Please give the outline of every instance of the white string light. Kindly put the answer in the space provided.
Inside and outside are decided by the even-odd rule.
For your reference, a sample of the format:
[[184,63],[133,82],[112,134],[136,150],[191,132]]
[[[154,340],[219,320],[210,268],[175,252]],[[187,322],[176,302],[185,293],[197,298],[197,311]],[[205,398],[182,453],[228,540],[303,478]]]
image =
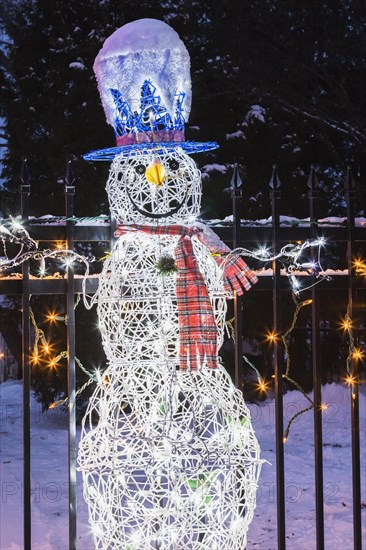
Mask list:
[[[278,253],[271,255],[268,249],[262,246],[257,250],[253,251],[245,248],[239,247],[232,251],[226,258],[224,263],[227,262],[232,255],[239,255],[245,257],[250,257],[265,263],[271,262],[278,260],[281,262],[288,278],[293,292],[297,295],[301,292],[309,289],[324,280],[330,281],[331,277],[325,274],[321,264],[321,250],[325,245],[326,239],[322,236],[317,239],[311,240],[307,240],[300,244],[295,244],[289,243],[282,247]],[[305,287],[301,287],[301,283],[296,275],[296,271],[300,271],[315,275],[316,281]],[[317,256],[317,260],[307,261],[300,260],[307,249],[318,247]]]
[[[4,224],[0,224],[0,230],[1,238],[4,254],[0,259],[0,272],[6,272],[22,265],[25,261],[34,260],[39,262],[39,276],[44,277],[46,273],[46,261],[51,259],[62,260],[65,268],[70,267],[75,262],[82,263],[85,269],[83,283],[85,289],[85,281],[89,274],[89,264],[96,260],[93,256],[88,258],[74,251],[62,247],[54,249],[39,249],[39,243],[31,238],[27,230],[16,220],[16,224],[11,217],[9,228]],[[21,245],[15,256],[9,258],[6,243]]]

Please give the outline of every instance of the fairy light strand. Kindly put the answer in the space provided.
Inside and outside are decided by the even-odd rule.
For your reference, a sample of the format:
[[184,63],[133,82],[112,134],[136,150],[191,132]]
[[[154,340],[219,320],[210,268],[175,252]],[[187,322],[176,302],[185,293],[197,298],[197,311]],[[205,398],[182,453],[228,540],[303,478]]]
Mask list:
[[[297,295],[324,280],[330,280],[329,276],[325,275],[321,263],[321,249],[325,243],[324,236],[301,244],[286,244],[276,255],[271,255],[266,248],[262,247],[255,251],[244,248],[238,248],[229,253],[223,261],[222,269],[233,254],[256,259],[264,263],[280,260],[288,278],[293,292]],[[56,249],[39,250],[37,241],[31,238],[27,230],[17,221],[10,219],[10,229],[4,224],[0,226],[1,239],[5,253],[4,257],[0,259],[0,271],[12,269],[31,259],[39,261],[40,266],[39,273],[41,277],[45,277],[45,263],[47,259],[60,259],[64,260],[66,267],[75,261],[84,264],[86,278],[89,274],[89,263],[99,261],[94,257],[88,258],[65,248],[63,243],[58,242]],[[317,281],[302,288],[296,275],[296,270],[303,270],[316,276]],[[312,247],[318,247],[317,262],[299,261],[304,251]],[[6,241],[20,245],[20,249],[14,258],[9,258],[6,252]],[[90,309],[96,301],[87,296],[85,278],[83,278],[83,296],[86,307]],[[105,257],[99,260],[103,261]]]
[[[39,352],[39,342],[42,342],[44,349],[47,347],[44,353],[48,354],[52,350],[49,342],[46,338],[44,331],[38,327],[32,307],[30,309],[30,318],[34,331],[33,355],[31,359],[34,365],[40,362],[40,356],[43,356]],[[75,362],[80,369],[88,378],[86,382],[77,390],[75,396],[77,397],[83,393],[83,392],[88,386],[97,381],[97,376],[86,369],[78,357],[75,357]],[[50,367],[54,367],[58,364],[60,360],[68,358],[68,352],[65,350],[60,352],[50,360],[48,360],[48,364]],[[51,404],[49,408],[53,409],[69,402],[67,397]],[[67,326],[67,315],[63,316],[57,316],[58,320],[63,321]],[[75,310],[80,301],[80,294],[78,294],[74,306]]]
[[310,410],[315,408],[315,402],[309,397],[300,384],[295,381],[290,375],[291,365],[291,356],[289,348],[289,337],[295,328],[300,310],[304,307],[311,304],[313,300],[307,300],[300,302],[297,301],[296,295],[292,292],[292,296],[295,306],[292,320],[289,327],[280,337],[283,343],[284,351],[286,358],[286,367],[282,377],[295,386],[310,404],[310,406],[302,408],[301,410],[296,412],[289,420],[285,429],[284,436],[285,440],[287,439],[291,425],[298,417]]
[[[78,253],[63,246],[55,249],[39,249],[39,243],[32,238],[27,230],[18,221],[11,218],[0,224],[0,236],[2,243],[4,252],[4,256],[0,258],[0,272],[9,270],[18,267],[26,261],[33,260],[40,262],[40,272],[44,271],[46,259],[58,259],[63,260],[69,264],[75,261],[83,264],[85,268],[85,277],[89,276],[89,264],[97,260],[94,256],[88,258]],[[6,242],[20,245],[20,249],[13,258],[8,256]]]
[[[311,288],[322,281],[331,279],[324,271],[321,264],[321,250],[326,241],[324,237],[312,240],[308,240],[300,244],[289,243],[282,247],[279,252],[273,255],[264,247],[260,247],[256,252],[245,248],[239,247],[230,252],[224,262],[229,260],[230,257],[235,254],[245,257],[250,257],[262,262],[267,263],[279,260],[284,268],[294,294],[298,296],[302,292]],[[299,282],[295,272],[301,270],[309,274],[314,275],[317,280],[313,283],[302,288]],[[316,262],[301,261],[301,258],[306,249],[318,247],[317,258]]]
[[[259,388],[263,388],[267,385],[266,384],[263,378],[258,370],[252,362],[243,354],[243,359],[248,365],[255,373],[257,378]],[[235,335],[234,322],[234,318],[230,318],[232,319],[226,320],[226,330],[229,338],[231,338],[235,344]]]
[[352,376],[352,360],[363,360],[364,356],[364,352],[360,348],[356,347],[355,342],[355,338],[353,328],[353,322],[349,314],[349,306],[348,306],[342,325],[343,330],[346,332],[349,340],[348,354],[346,360],[346,371],[349,376]]
[[[295,310],[289,327],[283,334],[275,335],[271,333],[267,339],[272,342],[279,337],[283,343],[286,360],[286,368],[281,377],[285,379],[290,383],[310,402],[310,406],[305,407],[292,416],[289,420],[284,433],[284,439],[287,440],[292,423],[301,415],[315,407],[315,403],[307,394],[298,382],[290,376],[291,364],[291,356],[289,348],[289,339],[290,335],[295,328],[300,310],[307,305],[311,304],[312,300],[307,300],[300,302],[297,301],[296,297],[292,292],[292,297],[295,304]],[[263,378],[256,367],[253,364],[244,354],[243,356],[244,361],[252,368],[256,374],[258,383],[257,387],[259,391],[266,392],[269,386],[267,382]],[[235,334],[233,324],[234,318],[227,321],[227,330],[230,337],[235,341]]]

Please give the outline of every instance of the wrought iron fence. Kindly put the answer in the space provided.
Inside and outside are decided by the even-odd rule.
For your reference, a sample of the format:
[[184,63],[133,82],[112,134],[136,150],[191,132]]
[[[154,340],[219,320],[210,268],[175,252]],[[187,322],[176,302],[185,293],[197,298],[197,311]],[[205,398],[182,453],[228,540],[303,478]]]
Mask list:
[[[233,208],[233,225],[214,228],[222,239],[235,247],[242,245],[253,246],[259,242],[271,242],[272,253],[278,251],[282,243],[314,239],[326,233],[328,241],[344,243],[346,247],[347,272],[335,277],[331,282],[311,286],[311,342],[312,376],[315,406],[313,410],[314,435],[316,550],[324,549],[324,496],[322,443],[321,382],[319,295],[326,288],[346,289],[348,294],[348,312],[350,319],[360,305],[359,291],[366,288],[365,277],[357,277],[354,262],[356,243],[366,243],[366,225],[355,226],[355,204],[357,193],[352,173],[348,170],[344,188],[345,210],[345,224],[324,228],[318,219],[317,205],[319,196],[318,182],[313,169],[310,174],[308,185],[309,222],[305,225],[285,226],[281,223],[281,184],[275,167],[269,185],[272,213],[269,223],[265,226],[257,226],[248,222],[243,225],[241,221],[240,203],[242,196],[242,186],[238,172],[235,167],[231,184]],[[22,295],[22,361],[23,383],[23,441],[24,457],[23,472],[24,494],[24,549],[31,550],[31,425],[30,418],[31,360],[30,295],[60,294],[66,296],[67,312],[68,404],[69,549],[76,549],[76,416],[75,328],[74,295],[82,291],[81,278],[75,278],[73,265],[68,266],[65,278],[30,278],[29,261],[22,263],[22,278],[0,278],[0,295]],[[113,246],[115,225],[113,221],[99,225],[78,224],[78,218],[74,216],[73,201],[76,183],[69,163],[65,179],[65,216],[57,219],[55,224],[42,224],[38,218],[30,219],[29,199],[31,192],[30,179],[26,162],[23,162],[21,177],[21,221],[36,241],[66,241],[68,250],[74,250],[74,242],[108,242]],[[279,550],[286,550],[286,540],[283,381],[285,358],[283,339],[274,337],[273,346],[276,446],[277,540]],[[350,356],[350,394],[352,429],[353,542],[354,550],[362,550],[361,529],[361,503],[359,389],[361,378],[359,362]],[[284,289],[288,286],[287,279],[280,270],[280,263],[275,259],[272,264],[272,277],[262,277],[252,292],[266,290],[272,293],[273,334],[283,334],[282,309],[282,297]],[[243,302],[241,297],[236,297],[234,302],[235,322],[235,368],[234,377],[236,386],[242,388],[244,371],[242,347],[243,331]],[[92,277],[87,280],[87,291],[91,294],[97,290],[97,279]],[[361,335],[355,326],[354,339],[356,344]]]

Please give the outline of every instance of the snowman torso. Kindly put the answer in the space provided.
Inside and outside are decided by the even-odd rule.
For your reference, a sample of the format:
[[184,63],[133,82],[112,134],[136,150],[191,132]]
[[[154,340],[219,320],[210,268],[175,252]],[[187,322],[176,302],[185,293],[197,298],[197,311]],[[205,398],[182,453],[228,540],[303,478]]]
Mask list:
[[[170,257],[174,258],[178,237],[174,236],[148,235],[138,232],[132,232],[120,237],[114,248],[111,257],[106,261],[99,281],[98,304],[98,317],[105,351],[109,360],[122,362],[127,361],[164,363],[164,361],[179,363],[179,350],[178,341],[179,337],[175,285],[176,281],[176,274],[162,275],[157,269],[158,261],[163,257]],[[194,253],[200,270],[204,276],[215,316],[217,328],[218,350],[223,342],[226,308],[226,296],[224,290],[221,271],[208,250],[196,237],[192,241]]]

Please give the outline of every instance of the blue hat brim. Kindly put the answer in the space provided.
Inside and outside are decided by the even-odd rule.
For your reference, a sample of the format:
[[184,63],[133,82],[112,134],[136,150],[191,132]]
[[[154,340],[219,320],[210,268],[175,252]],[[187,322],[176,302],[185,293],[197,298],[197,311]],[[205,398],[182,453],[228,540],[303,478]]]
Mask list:
[[160,147],[163,147],[165,151],[172,152],[178,147],[188,154],[193,154],[213,150],[220,146],[215,142],[197,142],[185,141],[183,142],[147,142],[136,144],[115,147],[92,151],[84,155],[83,154],[83,159],[89,161],[111,161],[118,155],[123,155],[123,157],[130,157],[137,153],[142,149],[155,149],[158,151]]

